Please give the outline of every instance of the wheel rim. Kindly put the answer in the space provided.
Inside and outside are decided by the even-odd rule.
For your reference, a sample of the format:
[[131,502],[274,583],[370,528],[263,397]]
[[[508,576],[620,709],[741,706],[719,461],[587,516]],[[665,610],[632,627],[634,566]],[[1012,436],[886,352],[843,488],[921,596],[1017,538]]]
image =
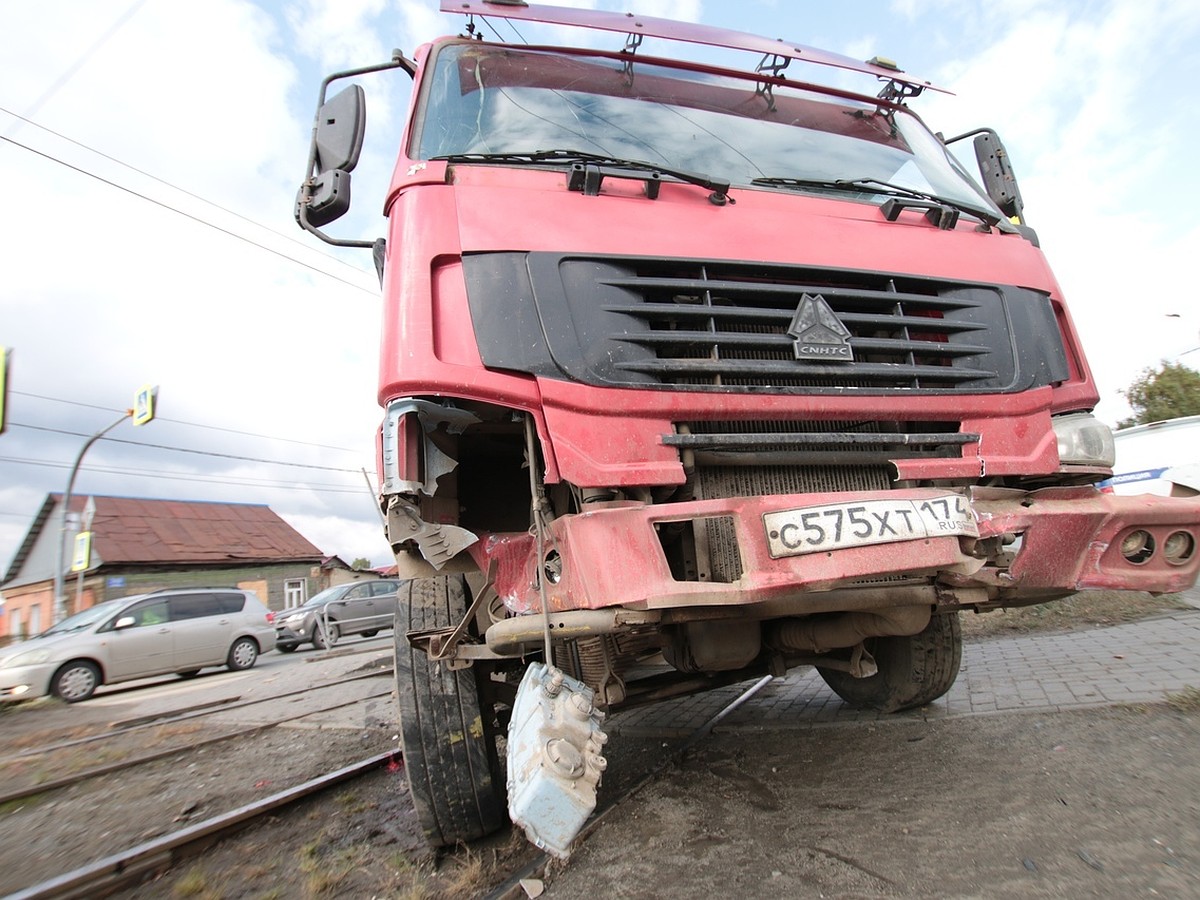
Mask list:
[[253,663],[256,656],[256,651],[252,644],[248,641],[240,641],[234,646],[233,653],[233,658],[236,665],[240,668],[246,667]]
[[94,690],[96,682],[95,675],[89,668],[80,666],[67,670],[60,679],[59,684],[60,695],[67,700],[74,700],[86,697]]

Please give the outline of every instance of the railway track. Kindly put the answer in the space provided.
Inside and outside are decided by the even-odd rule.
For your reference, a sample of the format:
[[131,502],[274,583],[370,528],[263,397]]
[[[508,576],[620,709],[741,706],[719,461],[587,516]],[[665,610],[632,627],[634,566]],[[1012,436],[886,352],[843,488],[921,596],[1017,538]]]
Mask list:
[[[326,790],[402,762],[398,751],[379,754],[229,812],[146,842],[13,894],[5,900],[101,897],[138,885],[149,878],[157,877],[226,838],[270,816],[287,816],[290,808]],[[711,732],[715,726],[772,680],[768,677],[756,682],[677,746],[648,773],[608,800],[588,824],[581,839],[585,839],[619,806],[660,775]],[[503,872],[495,872],[488,882],[496,886],[487,894],[490,900],[512,900],[526,895],[521,882],[542,877],[550,858],[529,847]]]
[[[382,668],[371,672],[333,680],[309,687],[253,700],[213,703],[115,724],[108,729],[92,735],[21,750],[0,759],[0,775],[9,783],[0,792],[0,808],[15,801],[66,788],[91,779],[128,771],[133,766],[144,765],[198,749],[253,735],[312,716],[347,707],[345,700],[289,714],[285,717],[197,739],[188,734],[175,735],[179,742],[147,752],[134,752],[98,765],[51,778],[44,776],[46,768],[54,769],[54,756],[78,751],[81,747],[96,751],[95,745],[111,744],[135,734],[155,729],[160,729],[239,709],[270,703],[301,694],[307,696],[354,682],[391,675],[391,668]],[[40,777],[27,783],[14,785],[11,773],[14,766],[36,759],[40,766]],[[359,703],[390,695],[393,687],[386,688],[350,702]],[[97,756],[115,755],[98,752]]]
[[376,755],[226,813],[194,824],[165,836],[143,843],[9,895],[5,900],[71,900],[75,898],[99,898],[138,883],[164,871],[266,816],[310,798],[317,794],[394,762],[398,759],[398,752],[389,752]]

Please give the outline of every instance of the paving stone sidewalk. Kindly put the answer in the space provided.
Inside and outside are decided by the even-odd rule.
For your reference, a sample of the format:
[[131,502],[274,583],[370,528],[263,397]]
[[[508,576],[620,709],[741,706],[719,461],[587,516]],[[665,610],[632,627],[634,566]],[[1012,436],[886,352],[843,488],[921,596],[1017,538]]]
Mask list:
[[[1007,637],[965,644],[958,681],[946,696],[921,709],[897,715],[930,718],[990,714],[1022,710],[1048,711],[1133,703],[1161,702],[1169,695],[1191,687],[1200,688],[1200,610],[1185,610],[1133,623],[1057,634]],[[850,709],[827,687],[814,669],[800,669],[772,682],[719,722],[717,730],[806,728],[825,723],[889,720],[897,716]],[[605,724],[611,734],[672,737],[686,736],[716,715],[754,682],[748,682],[676,701],[666,702],[616,715]]]

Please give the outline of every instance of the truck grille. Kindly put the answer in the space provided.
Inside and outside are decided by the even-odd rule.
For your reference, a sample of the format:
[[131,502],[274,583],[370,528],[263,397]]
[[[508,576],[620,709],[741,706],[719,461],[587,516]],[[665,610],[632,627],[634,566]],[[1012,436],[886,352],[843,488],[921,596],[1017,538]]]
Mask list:
[[[547,252],[465,254],[463,264],[475,336],[486,367],[593,385],[686,391],[790,395],[919,393],[923,394],[1015,392],[1060,382],[1070,375],[1054,306],[1047,294],[1026,288],[903,274],[754,262],[578,255]],[[814,315],[821,329],[810,330]]]
[[[616,363],[617,370],[651,376],[661,383],[679,385],[904,389],[945,388],[994,383],[999,374],[989,359],[993,349],[978,336],[988,328],[980,313],[986,302],[998,303],[997,297],[921,279],[861,275],[855,280],[823,273],[754,271],[702,262],[675,273],[660,272],[599,278],[599,283],[624,292],[635,302],[605,304],[605,311],[635,320],[641,327],[608,334],[610,340],[632,343],[652,351],[650,358]],[[796,359],[796,334],[788,331],[805,296],[822,299],[846,332],[853,359],[826,362]]]

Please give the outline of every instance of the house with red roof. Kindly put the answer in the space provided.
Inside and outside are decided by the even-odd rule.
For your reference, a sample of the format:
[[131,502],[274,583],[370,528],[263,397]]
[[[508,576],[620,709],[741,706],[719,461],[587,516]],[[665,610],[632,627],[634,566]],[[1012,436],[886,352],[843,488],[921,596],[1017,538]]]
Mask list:
[[354,573],[340,558],[327,556],[265,505],[73,495],[65,528],[61,510],[62,494],[48,494],[0,585],[4,603],[0,623],[0,640],[39,633],[54,623],[54,567],[71,568],[76,534],[89,503],[91,507],[91,549],[79,572],[67,571],[62,578],[68,615],[104,600],[173,587],[236,587],[253,591],[274,611],[298,605],[323,588],[359,577],[374,578],[374,572]]

